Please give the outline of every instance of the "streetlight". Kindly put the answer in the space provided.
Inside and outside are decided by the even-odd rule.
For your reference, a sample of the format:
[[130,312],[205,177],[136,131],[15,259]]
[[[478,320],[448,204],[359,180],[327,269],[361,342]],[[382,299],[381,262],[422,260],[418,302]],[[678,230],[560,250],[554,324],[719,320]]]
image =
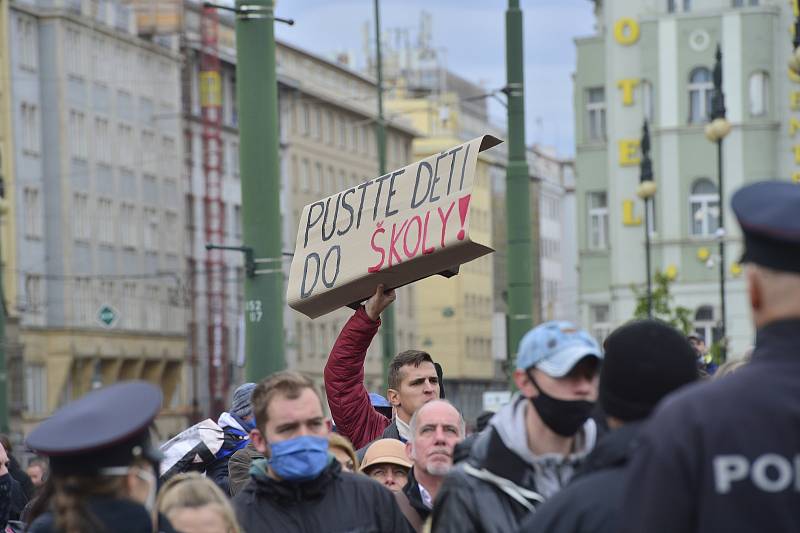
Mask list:
[[643,132],[641,142],[642,159],[640,165],[640,182],[637,188],[637,196],[644,200],[645,204],[645,240],[646,262],[647,298],[648,308],[648,317],[653,319],[653,305],[651,271],[650,217],[650,203],[657,190],[657,185],[653,179],[652,162],[650,158],[650,138],[647,118],[643,124]]
[[732,127],[725,117],[726,112],[722,87],[722,56],[720,47],[718,44],[715,56],[715,63],[713,73],[713,79],[714,89],[712,95],[710,122],[705,128],[705,134],[709,141],[717,143],[718,168],[719,226],[716,234],[719,241],[719,253],[720,261],[719,266],[721,313],[720,330],[721,346],[721,358],[724,363],[727,354],[725,280],[725,240],[724,217],[723,158],[722,142],[725,136],[730,132]]

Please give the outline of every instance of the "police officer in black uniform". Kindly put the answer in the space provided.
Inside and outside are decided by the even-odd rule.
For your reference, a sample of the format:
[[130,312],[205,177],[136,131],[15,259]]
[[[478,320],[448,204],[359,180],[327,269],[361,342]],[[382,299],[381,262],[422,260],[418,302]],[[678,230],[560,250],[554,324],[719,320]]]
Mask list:
[[775,181],[752,184],[741,189],[732,197],[732,207],[744,232],[745,252],[741,262],[747,263],[748,294],[757,336],[751,362],[736,373],[717,380],[692,386],[667,399],[643,433],[641,448],[632,463],[622,512],[624,533],[757,532],[800,532],[800,185]]
[[50,458],[51,476],[31,512],[29,531],[33,533],[51,533],[67,531],[93,532],[148,533],[155,531],[174,531],[165,520],[158,520],[160,527],[155,526],[158,463],[162,454],[150,442],[150,426],[162,405],[162,395],[159,388],[140,380],[120,383],[92,392],[65,406],[31,432],[25,443],[34,451]]

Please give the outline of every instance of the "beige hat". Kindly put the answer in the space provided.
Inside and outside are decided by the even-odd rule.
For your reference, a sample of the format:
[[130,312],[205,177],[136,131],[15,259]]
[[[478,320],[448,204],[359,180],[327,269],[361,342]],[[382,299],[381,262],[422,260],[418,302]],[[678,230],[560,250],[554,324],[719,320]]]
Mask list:
[[405,445],[400,440],[389,438],[375,440],[367,450],[360,468],[360,471],[364,472],[369,468],[375,465],[388,463],[401,466],[410,469],[413,465],[407,458],[405,450]]

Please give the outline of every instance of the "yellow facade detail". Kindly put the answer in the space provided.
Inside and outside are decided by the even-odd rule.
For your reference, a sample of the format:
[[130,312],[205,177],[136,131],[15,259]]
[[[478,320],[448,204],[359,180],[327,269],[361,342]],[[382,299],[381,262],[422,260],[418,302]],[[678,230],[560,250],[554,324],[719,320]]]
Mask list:
[[790,117],[789,120],[789,134],[790,136],[794,136],[798,129],[800,129],[800,120],[795,117]]
[[619,164],[622,166],[630,166],[640,164],[640,159],[638,155],[640,141],[636,139],[623,139],[618,142],[619,154]]
[[790,91],[790,106],[791,110],[796,111],[800,110],[800,91]]
[[632,78],[630,79],[622,79],[617,82],[617,86],[622,92],[622,103],[626,106],[630,106],[634,104],[633,92],[636,86],[638,86],[641,80]]
[[8,200],[14,198],[15,188],[14,150],[10,83],[12,78],[8,44],[10,40],[9,2],[1,2],[0,7],[0,54],[0,177],[2,177],[5,191],[5,199],[0,199],[0,252],[2,256],[3,274],[3,296],[10,314],[16,314],[15,306],[10,304],[17,301],[17,287],[15,276],[9,274],[16,271],[16,207],[13,201]]
[[628,226],[637,226],[641,225],[642,221],[642,216],[635,216],[635,205],[633,200],[627,199],[623,201],[623,215],[622,219],[623,225]]
[[624,17],[615,22],[613,31],[615,40],[620,44],[624,46],[628,46],[637,42],[640,34],[640,29],[638,23],[634,18]]

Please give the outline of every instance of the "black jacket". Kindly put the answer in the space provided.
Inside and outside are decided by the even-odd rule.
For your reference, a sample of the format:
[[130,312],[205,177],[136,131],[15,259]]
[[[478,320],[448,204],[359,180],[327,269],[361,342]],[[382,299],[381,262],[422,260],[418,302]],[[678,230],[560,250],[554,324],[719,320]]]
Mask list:
[[265,461],[256,461],[251,471],[252,479],[232,501],[240,524],[245,532],[254,533],[283,532],[378,533],[412,533],[412,529],[400,511],[391,492],[366,476],[342,472],[338,461],[332,458],[328,466],[316,479],[302,483],[294,483],[276,480],[266,475]]
[[[505,446],[495,428],[489,427],[479,435],[473,444],[470,457],[455,467],[448,475],[438,493],[434,507],[432,532],[461,533],[479,532],[488,533],[506,533],[516,530],[520,522],[534,507],[539,496],[532,485],[532,477],[526,475],[532,467]],[[495,479],[496,483],[477,477],[466,470],[483,472],[486,476]],[[499,484],[504,485],[509,492],[504,491]]]
[[609,433],[601,440],[587,458],[586,462],[567,487],[547,501],[523,521],[519,531],[527,533],[617,533],[619,529],[619,520],[623,502],[623,495],[626,479],[626,466],[634,449],[636,438],[641,428],[641,423],[637,422],[622,427]]
[[[153,529],[151,518],[144,506],[130,500],[105,498],[93,500],[88,504],[91,512],[105,529],[97,533],[152,533]],[[56,533],[60,531],[55,528],[55,517],[49,512],[37,517],[27,531],[31,533]],[[160,520],[158,531],[166,533],[176,533],[165,518],[159,516]]]
[[[400,436],[396,423],[393,419],[389,426],[387,426],[380,438],[383,439],[390,438],[398,440],[405,442]],[[368,448],[375,441],[372,441],[365,446],[356,451],[356,455],[359,463],[363,462],[364,457]]]
[[28,475],[21,467],[15,457],[9,455],[9,463],[8,468],[9,472],[12,476],[19,484],[25,497],[26,502],[34,496],[36,488]]
[[668,397],[642,429],[639,446],[632,458],[624,498],[626,516],[619,530],[626,533],[707,532],[800,532],[800,493],[797,489],[797,464],[800,447],[800,319],[774,322],[758,330],[752,361],[735,373],[714,381],[689,386]]

